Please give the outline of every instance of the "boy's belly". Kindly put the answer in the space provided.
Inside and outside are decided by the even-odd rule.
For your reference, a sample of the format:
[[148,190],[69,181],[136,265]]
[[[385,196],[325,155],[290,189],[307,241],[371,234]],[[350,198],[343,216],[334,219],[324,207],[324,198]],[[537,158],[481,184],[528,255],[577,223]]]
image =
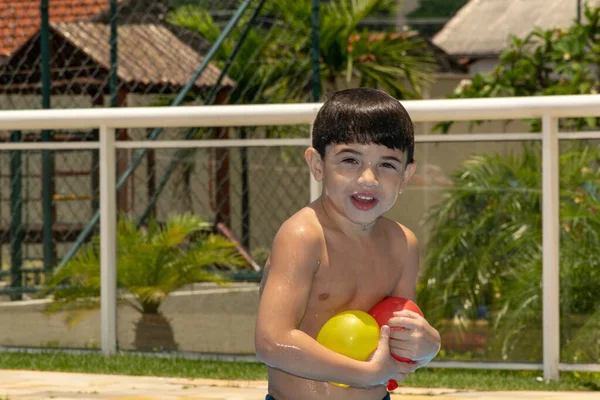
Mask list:
[[383,385],[370,388],[344,388],[333,385],[326,382],[310,380],[298,377],[270,367],[267,368],[269,379],[269,384],[268,393],[277,400],[319,400],[323,399],[334,400],[380,400],[384,398],[387,393],[387,389]]

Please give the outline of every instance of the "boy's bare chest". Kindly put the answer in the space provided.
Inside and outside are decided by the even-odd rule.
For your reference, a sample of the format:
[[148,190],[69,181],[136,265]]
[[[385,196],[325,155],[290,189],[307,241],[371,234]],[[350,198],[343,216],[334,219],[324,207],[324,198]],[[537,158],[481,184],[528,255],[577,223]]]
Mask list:
[[328,319],[339,312],[352,309],[367,311],[392,292],[402,273],[402,268],[397,257],[389,251],[383,251],[384,246],[380,247],[362,248],[328,246],[327,253],[314,278],[306,314],[304,320],[307,330],[318,332],[318,328]]

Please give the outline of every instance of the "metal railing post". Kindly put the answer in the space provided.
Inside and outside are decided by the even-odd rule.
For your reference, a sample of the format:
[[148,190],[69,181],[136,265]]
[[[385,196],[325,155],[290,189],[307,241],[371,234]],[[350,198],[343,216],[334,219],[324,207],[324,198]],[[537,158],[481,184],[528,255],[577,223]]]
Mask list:
[[[42,199],[43,221],[43,250],[44,270],[49,277],[54,267],[55,259],[55,246],[53,242],[53,225],[55,222],[55,207],[53,203],[54,187],[54,152],[46,150],[41,152],[42,160]],[[42,96],[42,109],[51,109],[50,98],[51,94],[50,49],[49,6],[49,0],[41,0],[40,4],[41,26],[41,64]],[[42,141],[47,142],[52,142],[52,135],[50,130],[44,129],[42,132]]]
[[[310,201],[311,203],[317,199],[320,195],[321,190],[320,183],[315,180],[309,168],[308,170],[309,177],[309,181]],[[311,123],[310,128],[310,133],[311,143],[312,141],[312,134],[313,126]]]
[[558,119],[544,114],[542,121],[542,195],[543,255],[542,289],[543,309],[543,370],[545,379],[554,380],[559,380],[560,342],[559,275],[559,204],[560,200],[559,193],[559,152]]
[[99,156],[100,180],[100,213],[101,289],[101,348],[104,355],[109,356],[116,353],[117,346],[116,323],[117,309],[116,305],[117,287],[116,283],[117,279],[116,265],[117,259],[117,246],[116,237],[117,233],[116,198],[116,164],[115,129],[102,125],[99,138],[100,144]]
[[[23,285],[23,278],[22,274],[23,262],[23,236],[24,232],[23,221],[24,198],[23,193],[23,180],[22,161],[23,151],[17,150],[10,153],[10,185],[11,189],[10,196],[10,246],[11,250],[10,265],[10,288],[17,290],[22,289]],[[11,131],[10,138],[10,142],[21,142],[22,138],[22,131]],[[22,300],[22,294],[16,291],[10,295],[11,300]]]

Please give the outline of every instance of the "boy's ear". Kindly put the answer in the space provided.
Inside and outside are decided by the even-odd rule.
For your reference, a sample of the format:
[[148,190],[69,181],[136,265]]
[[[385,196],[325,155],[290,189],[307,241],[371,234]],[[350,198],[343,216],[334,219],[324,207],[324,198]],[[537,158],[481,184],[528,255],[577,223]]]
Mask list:
[[312,147],[306,148],[305,154],[305,159],[315,180],[319,183],[323,178],[323,161],[320,155],[316,149]]
[[406,185],[415,172],[416,170],[417,165],[416,161],[413,161],[413,162],[407,165],[404,172],[404,176],[402,181],[400,185],[400,191],[401,193],[404,189]]

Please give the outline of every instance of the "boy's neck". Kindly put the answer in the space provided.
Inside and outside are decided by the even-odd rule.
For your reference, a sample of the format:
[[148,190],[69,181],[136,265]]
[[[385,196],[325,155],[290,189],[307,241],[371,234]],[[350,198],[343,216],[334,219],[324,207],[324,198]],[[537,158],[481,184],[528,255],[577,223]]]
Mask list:
[[374,229],[375,223],[378,221],[376,220],[372,222],[367,224],[361,224],[362,231],[365,232],[371,231]]
[[374,230],[378,219],[366,224],[355,223],[343,217],[334,209],[328,206],[327,199],[323,196],[321,196],[318,201],[320,207],[324,215],[331,224],[348,236],[361,237],[370,236]]

